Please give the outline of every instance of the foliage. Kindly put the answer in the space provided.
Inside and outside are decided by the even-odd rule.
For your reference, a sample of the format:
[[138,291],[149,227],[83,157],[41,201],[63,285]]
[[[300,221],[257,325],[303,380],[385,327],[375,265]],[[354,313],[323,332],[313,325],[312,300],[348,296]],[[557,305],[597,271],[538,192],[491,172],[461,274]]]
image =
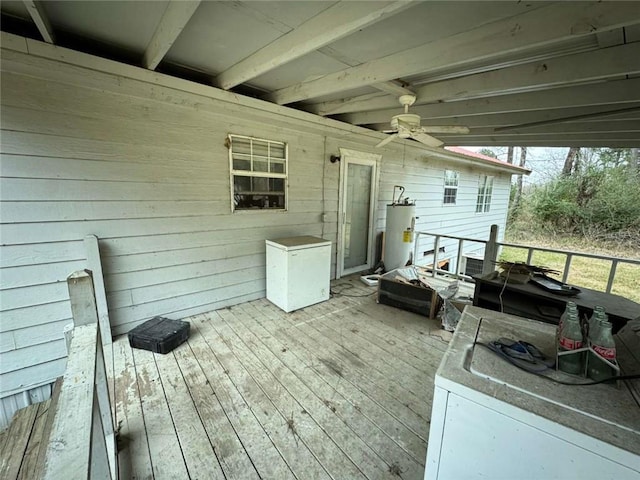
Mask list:
[[498,156],[494,150],[490,149],[485,147],[480,150],[479,153],[493,158],[498,158]]
[[578,168],[569,175],[562,175],[524,194],[518,210],[511,212],[510,220],[514,222],[534,222],[544,230],[564,234],[590,235],[623,231],[627,232],[640,231],[640,172],[633,163],[629,150],[619,149],[587,149],[581,155],[581,161]]

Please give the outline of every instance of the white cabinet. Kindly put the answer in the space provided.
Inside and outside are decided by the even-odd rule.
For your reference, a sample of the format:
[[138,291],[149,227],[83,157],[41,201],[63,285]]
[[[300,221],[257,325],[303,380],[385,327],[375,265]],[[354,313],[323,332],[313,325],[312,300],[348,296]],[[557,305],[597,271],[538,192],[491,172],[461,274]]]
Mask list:
[[[520,370],[477,343],[486,343],[502,337],[528,341],[551,355],[554,350],[554,326],[475,307],[467,307],[436,375],[425,474],[426,480],[506,478],[545,479],[640,479],[640,408],[628,389],[603,384],[592,386],[568,386],[559,384]],[[552,377],[564,380],[571,378],[559,372],[552,372]]]
[[286,312],[290,312],[329,299],[330,287],[331,242],[323,239],[311,236],[299,236],[270,240],[266,240],[266,291],[267,299]]

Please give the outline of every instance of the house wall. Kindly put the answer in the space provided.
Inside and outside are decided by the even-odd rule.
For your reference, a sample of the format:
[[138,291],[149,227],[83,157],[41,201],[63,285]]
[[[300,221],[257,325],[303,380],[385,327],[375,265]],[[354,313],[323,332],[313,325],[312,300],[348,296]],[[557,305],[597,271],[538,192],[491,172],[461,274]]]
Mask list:
[[[180,318],[265,296],[265,239],[304,234],[320,236],[333,242],[332,275],[335,271],[338,208],[339,165],[327,161],[341,147],[372,152],[378,137],[360,129],[218,90],[30,41],[22,42],[11,36],[10,50],[2,50],[1,232],[0,347],[0,399],[49,383],[63,373],[65,353],[62,327],[72,321],[65,278],[72,272],[86,267],[85,235],[98,236],[112,333],[120,335],[142,321],[156,315]],[[492,221],[503,224],[507,205],[498,206],[508,195],[508,174],[495,187],[491,215],[474,215],[478,172],[460,163],[461,181],[458,206],[441,209],[443,160],[430,159],[425,149],[395,142],[382,152],[377,229],[383,230],[385,209],[395,184],[404,184],[408,195],[419,200],[420,229],[485,236]],[[228,152],[224,142],[228,132],[287,142],[289,146],[289,211],[231,212]]]

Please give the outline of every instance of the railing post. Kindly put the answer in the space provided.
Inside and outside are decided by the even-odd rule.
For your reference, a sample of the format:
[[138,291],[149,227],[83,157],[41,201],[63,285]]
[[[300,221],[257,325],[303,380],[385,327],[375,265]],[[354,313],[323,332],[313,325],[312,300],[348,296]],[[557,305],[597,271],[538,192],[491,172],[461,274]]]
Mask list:
[[497,259],[498,249],[497,241],[498,235],[498,225],[491,225],[489,239],[485,247],[482,273],[485,275],[495,270],[495,263]]
[[434,245],[433,262],[432,277],[436,277],[437,276],[438,264],[438,259],[440,240],[440,236],[436,235],[434,239]]
[[67,280],[72,314],[75,327],[98,322],[97,309],[91,270],[83,270],[77,271],[70,275]]
[[117,449],[110,406],[107,381],[93,281],[90,270],[73,272],[67,279],[71,308],[74,324],[65,326],[65,338],[67,342],[68,356],[67,366],[52,429],[52,440],[47,447],[45,470],[45,479],[70,478],[118,478],[117,459]]

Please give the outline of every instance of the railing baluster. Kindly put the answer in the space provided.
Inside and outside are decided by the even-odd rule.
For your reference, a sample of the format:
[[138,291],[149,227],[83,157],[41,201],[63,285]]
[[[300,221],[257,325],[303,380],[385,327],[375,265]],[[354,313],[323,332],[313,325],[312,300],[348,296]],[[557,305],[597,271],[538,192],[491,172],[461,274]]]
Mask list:
[[462,258],[463,254],[463,250],[464,240],[459,238],[458,243],[458,251],[456,263],[456,267],[455,274],[456,278],[460,278],[461,268]]
[[610,293],[612,288],[615,277],[616,272],[618,263],[618,260],[613,260],[612,263],[610,270],[609,276],[606,289],[606,293]]
[[527,264],[531,265],[534,249],[534,248],[529,247],[528,249],[528,253],[526,262]]
[[568,253],[566,259],[563,273],[562,280],[563,283],[567,283],[568,278],[569,276],[569,272],[573,255],[570,253]]
[[432,276],[435,277],[437,276],[438,264],[438,257],[440,245],[440,235],[436,235],[434,238],[434,246],[433,261],[433,265]]

